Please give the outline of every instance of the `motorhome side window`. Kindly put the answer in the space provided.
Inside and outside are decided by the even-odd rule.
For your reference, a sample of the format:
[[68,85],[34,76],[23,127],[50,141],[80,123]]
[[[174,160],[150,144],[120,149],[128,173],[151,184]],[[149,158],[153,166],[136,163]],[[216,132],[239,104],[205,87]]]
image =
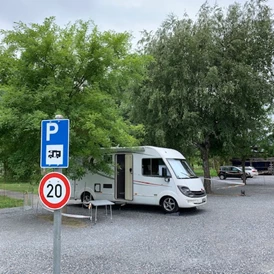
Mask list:
[[[143,175],[152,176],[157,176],[162,177],[162,168],[166,168],[166,166],[162,159],[160,158],[146,158],[142,159],[142,173]],[[170,173],[167,170],[168,174]]]

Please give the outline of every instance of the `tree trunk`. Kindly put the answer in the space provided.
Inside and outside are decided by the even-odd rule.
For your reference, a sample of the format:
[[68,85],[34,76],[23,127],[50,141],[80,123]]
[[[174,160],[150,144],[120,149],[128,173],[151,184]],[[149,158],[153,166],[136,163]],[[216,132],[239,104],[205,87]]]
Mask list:
[[207,193],[212,193],[211,184],[210,168],[209,161],[209,143],[204,143],[204,144],[199,146],[201,154],[201,157],[203,162],[204,180],[204,186]]
[[8,165],[6,161],[3,162],[4,177],[5,183],[7,181],[9,174],[9,170]]
[[242,167],[243,177],[243,182],[246,186],[247,180],[245,169],[245,157],[242,157],[242,161],[241,159],[242,163]]

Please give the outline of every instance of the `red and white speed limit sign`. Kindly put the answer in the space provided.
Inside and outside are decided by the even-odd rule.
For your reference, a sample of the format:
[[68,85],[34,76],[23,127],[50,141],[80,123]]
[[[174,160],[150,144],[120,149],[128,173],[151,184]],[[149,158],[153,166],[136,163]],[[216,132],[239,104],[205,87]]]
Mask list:
[[61,173],[57,172],[52,172],[45,175],[40,182],[38,191],[40,199],[45,206],[51,209],[55,210],[60,209],[65,206],[68,201],[69,201],[71,193],[71,187],[69,181],[66,176]]

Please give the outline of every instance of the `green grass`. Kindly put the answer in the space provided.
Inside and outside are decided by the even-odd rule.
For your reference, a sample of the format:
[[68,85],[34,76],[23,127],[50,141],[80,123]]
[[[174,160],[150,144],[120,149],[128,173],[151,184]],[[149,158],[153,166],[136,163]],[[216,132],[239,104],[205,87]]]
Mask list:
[[15,199],[5,196],[1,196],[0,194],[0,209],[5,208],[19,207],[23,206],[23,200],[21,199]]
[[29,183],[15,183],[11,182],[5,183],[1,182],[0,185],[0,189],[8,190],[13,191],[24,193],[32,193],[37,194],[38,192],[38,185],[32,185]]
[[[2,182],[0,184],[0,189],[7,191],[13,191],[23,193],[32,193],[37,194],[38,192],[38,185],[32,185],[29,183],[18,183],[10,182],[6,183]],[[18,207],[23,206],[23,199],[17,199],[11,198],[5,195],[5,194],[1,194],[3,195],[0,195],[0,209],[3,208],[7,208]]]
[[[195,166],[194,171],[197,176],[204,176],[204,173],[202,167],[196,167]],[[216,170],[212,169],[210,169],[210,173],[211,177],[216,177],[217,175]]]

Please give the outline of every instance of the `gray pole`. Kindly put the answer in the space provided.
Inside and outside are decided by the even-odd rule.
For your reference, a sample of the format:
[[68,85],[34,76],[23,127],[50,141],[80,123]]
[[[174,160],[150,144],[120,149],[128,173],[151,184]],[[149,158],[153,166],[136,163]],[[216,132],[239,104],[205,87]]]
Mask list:
[[53,258],[54,274],[60,274],[60,270],[61,252],[61,226],[62,218],[61,209],[57,209],[59,210],[54,210],[54,243]]
[[[54,236],[53,263],[53,273],[56,274],[60,274],[60,270],[61,254],[61,228],[62,218],[61,209],[57,209],[59,210],[54,210]],[[55,119],[63,119],[63,116],[61,115],[57,115],[56,114]],[[62,168],[56,168],[55,171],[56,172],[62,173]]]

